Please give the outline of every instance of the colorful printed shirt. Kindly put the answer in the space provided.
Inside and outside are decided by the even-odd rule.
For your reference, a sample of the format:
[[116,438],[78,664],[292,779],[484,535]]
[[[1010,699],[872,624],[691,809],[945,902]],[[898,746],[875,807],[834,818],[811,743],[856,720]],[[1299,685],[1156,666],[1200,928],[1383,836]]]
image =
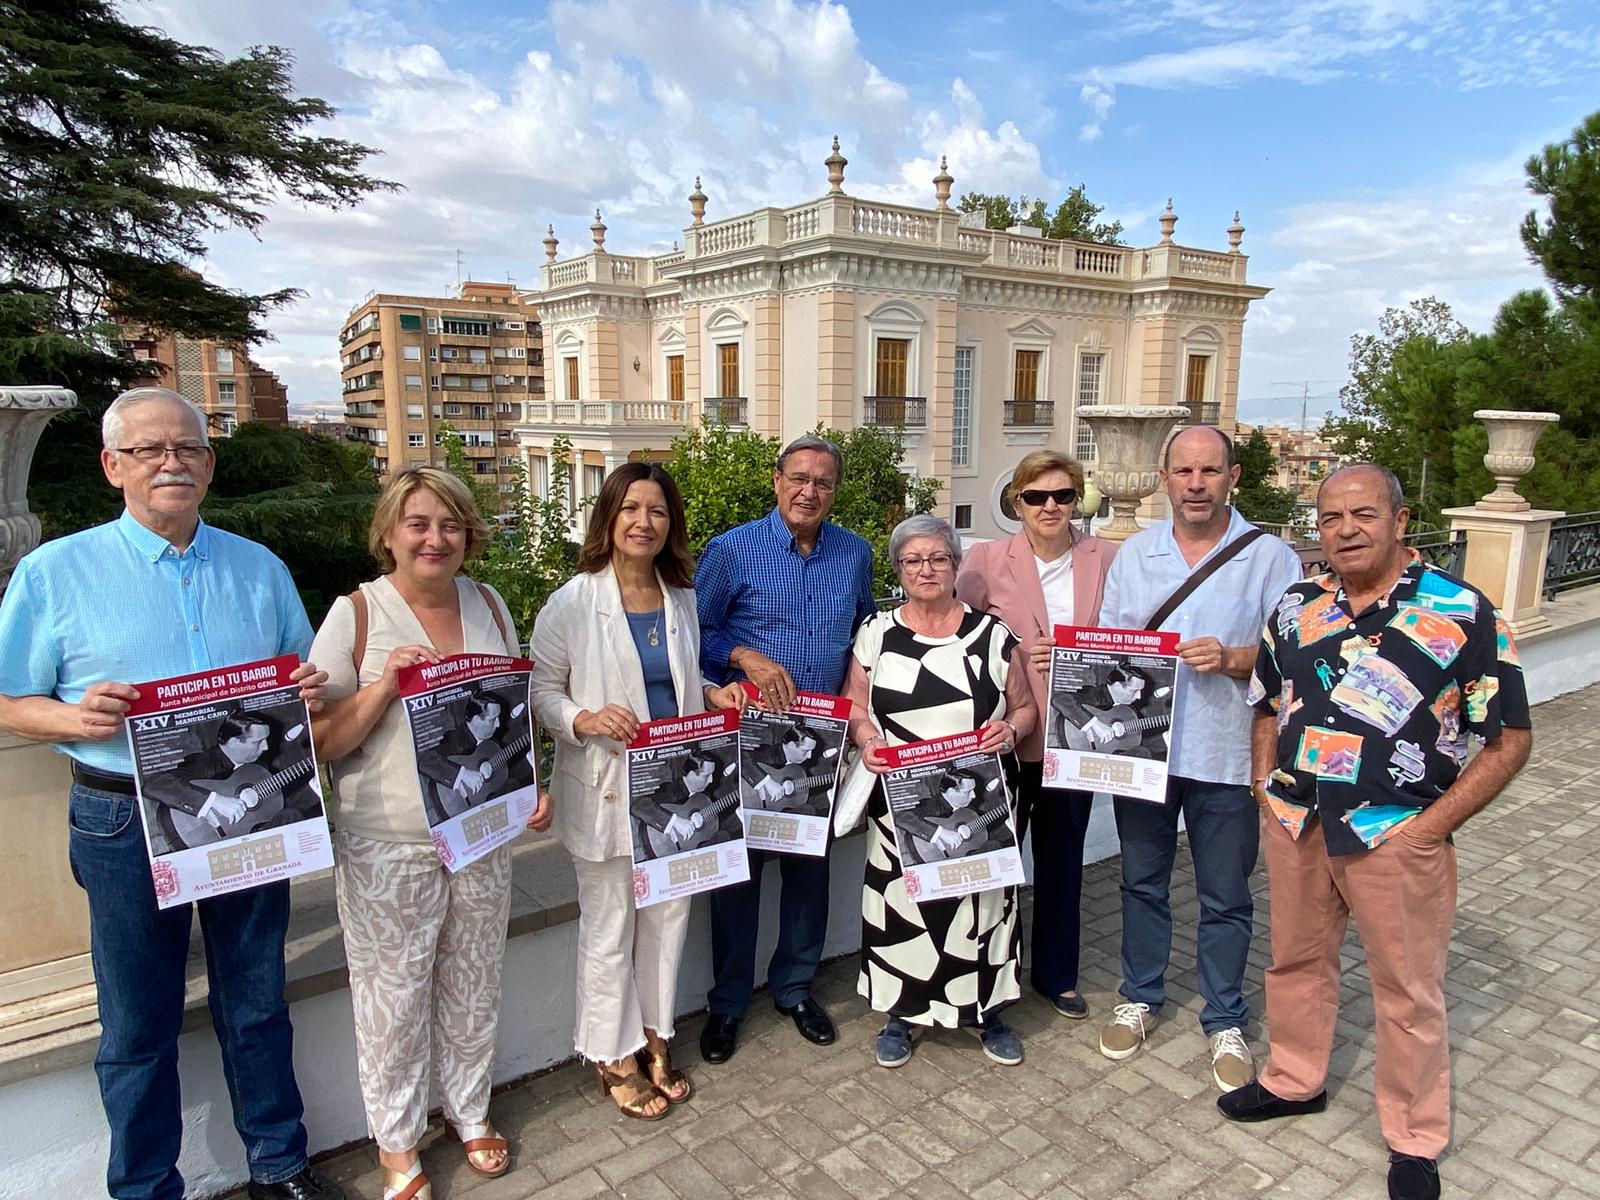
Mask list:
[[1339,578],[1332,572],[1297,583],[1279,600],[1268,621],[1247,698],[1259,711],[1276,714],[1278,729],[1277,765],[1266,789],[1271,809],[1286,829],[1297,838],[1313,814],[1321,817],[1328,853],[1339,856],[1377,847],[1453,784],[1466,760],[1467,733],[1492,741],[1502,729],[1531,727],[1525,684],[1509,626],[1481,592],[1414,557],[1392,590],[1359,615],[1352,612]]

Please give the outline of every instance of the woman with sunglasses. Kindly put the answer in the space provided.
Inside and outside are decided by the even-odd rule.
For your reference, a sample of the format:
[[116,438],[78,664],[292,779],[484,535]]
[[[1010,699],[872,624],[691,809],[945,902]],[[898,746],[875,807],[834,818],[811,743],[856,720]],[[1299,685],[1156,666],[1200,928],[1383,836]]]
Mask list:
[[[963,558],[955,587],[957,596],[974,610],[994,614],[1017,635],[1033,669],[1027,673],[1038,712],[1049,713],[1047,690],[1053,630],[1056,625],[1096,626],[1106,578],[1116,546],[1075,530],[1071,519],[1085,488],[1081,462],[1048,448],[1026,455],[1015,469],[1007,492],[1024,526],[1015,536],[977,544]],[[1061,790],[1042,791],[1043,725],[1042,720],[1033,732],[1019,741],[1018,838],[1033,830],[1034,887],[1031,984],[1066,1018],[1083,1019],[1089,1007],[1078,991],[1082,862],[1092,799],[1090,793]]]

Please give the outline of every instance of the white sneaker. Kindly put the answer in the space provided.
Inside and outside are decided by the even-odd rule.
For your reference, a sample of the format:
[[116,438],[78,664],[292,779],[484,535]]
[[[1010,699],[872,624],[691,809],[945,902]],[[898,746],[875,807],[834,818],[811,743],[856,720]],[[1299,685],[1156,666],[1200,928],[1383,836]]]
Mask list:
[[1212,1034],[1209,1039],[1212,1059],[1214,1081],[1223,1093],[1231,1092],[1251,1082],[1256,1077],[1252,1054],[1240,1028],[1229,1027]]
[[1100,1053],[1116,1062],[1125,1059],[1135,1054],[1159,1022],[1148,1004],[1127,1002],[1114,1005],[1112,1019],[1102,1030],[1099,1043]]

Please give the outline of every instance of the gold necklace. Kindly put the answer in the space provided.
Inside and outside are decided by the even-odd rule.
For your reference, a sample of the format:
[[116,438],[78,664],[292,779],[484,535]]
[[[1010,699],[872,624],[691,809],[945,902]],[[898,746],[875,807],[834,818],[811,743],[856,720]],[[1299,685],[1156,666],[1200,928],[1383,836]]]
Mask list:
[[648,634],[648,642],[651,647],[655,647],[659,646],[659,629],[661,617],[664,610],[664,604],[663,609],[657,611],[655,620]]

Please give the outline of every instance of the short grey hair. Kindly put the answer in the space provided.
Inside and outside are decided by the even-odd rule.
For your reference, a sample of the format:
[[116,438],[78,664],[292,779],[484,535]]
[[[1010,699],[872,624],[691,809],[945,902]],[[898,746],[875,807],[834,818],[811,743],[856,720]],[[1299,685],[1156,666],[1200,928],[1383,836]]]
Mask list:
[[939,537],[943,539],[955,565],[959,566],[962,555],[961,543],[952,526],[942,518],[932,514],[918,514],[902,520],[891,533],[889,545],[889,556],[897,572],[902,549],[909,540],[921,537]]
[[1384,483],[1391,513],[1398,513],[1401,508],[1406,507],[1402,485],[1393,471],[1377,463],[1356,463],[1340,466],[1326,476],[1319,485],[1317,493],[1317,505],[1320,511],[1320,499],[1323,488],[1340,474],[1349,471],[1361,470],[1377,472]]
[[835,443],[816,434],[807,434],[794,439],[783,448],[776,461],[774,469],[779,473],[783,472],[785,462],[795,452],[812,451],[829,454],[834,461],[836,478],[835,483],[842,481],[844,470],[842,452]]
[[101,422],[103,447],[109,450],[119,449],[122,437],[124,413],[127,409],[141,403],[159,400],[175,402],[188,408],[195,416],[199,429],[200,445],[209,446],[206,415],[191,399],[172,389],[155,386],[139,386],[125,390],[116,397],[103,414]]

